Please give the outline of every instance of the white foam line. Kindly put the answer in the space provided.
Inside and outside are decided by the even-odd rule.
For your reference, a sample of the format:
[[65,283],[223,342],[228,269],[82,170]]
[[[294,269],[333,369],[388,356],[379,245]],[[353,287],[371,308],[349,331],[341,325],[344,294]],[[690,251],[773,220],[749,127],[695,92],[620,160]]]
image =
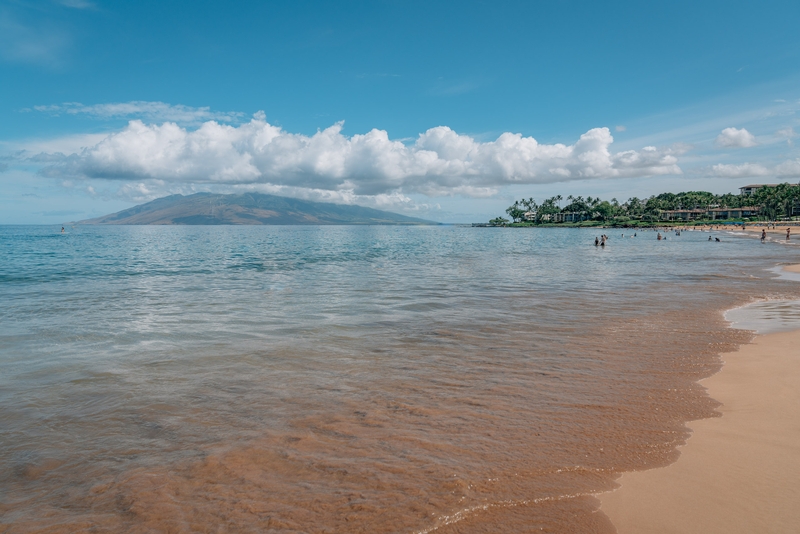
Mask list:
[[557,501],[576,498],[584,496],[595,496],[596,492],[592,493],[580,493],[557,496],[558,497],[545,497],[533,499],[528,499],[516,501],[512,500],[508,500],[478,505],[460,510],[454,513],[437,518],[437,524],[429,528],[417,531],[413,534],[428,534],[446,526],[462,521],[474,513],[481,511],[485,511],[491,508],[510,508],[518,506],[522,506],[552,501]]
[[777,274],[779,278],[784,279],[800,282],[800,273],[796,273],[784,270],[785,265],[780,265],[769,269],[767,269],[771,272]]

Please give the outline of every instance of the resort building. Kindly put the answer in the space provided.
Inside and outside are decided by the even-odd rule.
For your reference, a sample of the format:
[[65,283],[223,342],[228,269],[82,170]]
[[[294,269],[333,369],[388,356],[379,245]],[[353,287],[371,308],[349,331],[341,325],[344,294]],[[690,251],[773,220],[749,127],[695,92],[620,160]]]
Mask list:
[[707,216],[708,211],[703,209],[694,209],[690,210],[666,210],[661,212],[661,220],[690,220],[701,219]]
[[759,189],[765,187],[775,187],[781,184],[751,184],[739,188],[740,190],[740,194],[745,195],[751,195],[755,193]]
[[759,211],[759,207],[752,207],[730,208],[715,208],[707,210],[707,217],[711,219],[730,219],[756,216]]
[[660,213],[661,220],[678,220],[717,219],[730,219],[756,216],[759,211],[759,207],[725,208],[718,208],[683,210],[665,210]]
[[555,222],[578,222],[591,219],[590,218],[589,214],[584,212],[566,212],[560,213],[553,214],[552,221]]

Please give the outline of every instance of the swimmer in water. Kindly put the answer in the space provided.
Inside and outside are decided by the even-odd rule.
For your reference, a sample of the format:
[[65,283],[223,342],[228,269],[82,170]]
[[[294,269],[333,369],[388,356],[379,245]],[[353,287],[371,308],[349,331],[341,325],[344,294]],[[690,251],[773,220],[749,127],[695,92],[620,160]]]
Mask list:
[[64,233],[65,231],[65,229],[62,225],[61,229],[61,233]]

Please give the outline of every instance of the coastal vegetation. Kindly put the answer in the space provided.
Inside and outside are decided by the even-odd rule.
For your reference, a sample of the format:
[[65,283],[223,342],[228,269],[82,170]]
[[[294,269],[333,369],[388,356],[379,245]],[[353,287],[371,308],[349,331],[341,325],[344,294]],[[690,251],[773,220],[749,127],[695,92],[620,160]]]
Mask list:
[[498,217],[489,221],[489,226],[524,225],[548,225],[589,226],[610,224],[635,226],[666,222],[703,222],[725,220],[745,221],[787,219],[800,216],[800,185],[785,183],[755,186],[751,189],[743,188],[740,194],[730,193],[719,195],[704,191],[692,191],[677,193],[663,193],[644,199],[632,197],[621,203],[615,198],[605,200],[598,197],[567,196],[566,199],[559,195],[548,198],[539,203],[533,197],[517,200],[505,210],[509,218]]

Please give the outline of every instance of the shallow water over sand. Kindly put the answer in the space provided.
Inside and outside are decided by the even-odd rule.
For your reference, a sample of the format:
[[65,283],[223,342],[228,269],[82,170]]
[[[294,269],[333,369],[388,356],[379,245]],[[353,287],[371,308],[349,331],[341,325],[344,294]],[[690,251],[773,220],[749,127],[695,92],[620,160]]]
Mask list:
[[615,230],[606,249],[591,246],[596,232],[579,230],[359,227],[79,227],[62,236],[48,227],[0,227],[0,503],[0,530],[65,532],[93,528],[98,531],[377,532],[438,532],[613,531],[590,494],[611,486],[618,471],[669,463],[686,434],[683,421],[712,415],[715,404],[694,381],[719,367],[715,355],[749,339],[749,333],[728,329],[720,311],[756,298],[799,298],[798,285],[767,270],[776,264],[798,262],[800,249],[725,236],[722,243],[708,243],[706,233],[688,232],[657,242],[653,231],[629,239]]
[[725,318],[731,323],[732,327],[749,330],[762,334],[795,330],[800,326],[800,301],[794,300],[760,300],[725,312]]

